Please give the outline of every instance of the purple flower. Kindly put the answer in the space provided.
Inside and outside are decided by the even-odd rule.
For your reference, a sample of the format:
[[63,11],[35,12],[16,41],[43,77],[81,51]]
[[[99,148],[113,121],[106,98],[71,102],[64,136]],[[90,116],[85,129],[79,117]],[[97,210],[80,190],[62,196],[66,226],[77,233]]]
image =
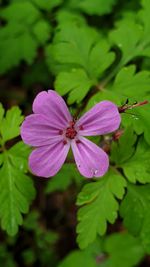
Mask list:
[[92,136],[108,134],[118,129],[121,119],[116,105],[109,101],[103,101],[97,104],[80,118],[79,120],[75,121],[70,114],[68,109],[62,97],[58,95],[55,91],[49,90],[48,92],[44,91],[38,94],[33,103],[33,112],[34,114],[27,116],[21,127],[21,135],[24,142],[36,148],[31,154],[29,158],[29,165],[32,172],[38,176],[47,177],[54,176],[59,171],[66,159],[68,152],[71,146],[73,152],[77,167],[80,173],[87,178],[103,176],[107,171],[109,166],[109,160],[107,154],[98,146],[83,136]]

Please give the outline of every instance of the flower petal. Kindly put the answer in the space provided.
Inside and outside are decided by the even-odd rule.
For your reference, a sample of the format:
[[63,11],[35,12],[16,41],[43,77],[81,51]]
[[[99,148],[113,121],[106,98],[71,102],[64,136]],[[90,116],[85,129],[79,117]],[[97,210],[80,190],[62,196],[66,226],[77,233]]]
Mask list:
[[109,159],[107,155],[103,150],[93,143],[87,139],[83,137],[79,137],[79,142],[76,142],[74,139],[71,143],[71,145],[76,163],[77,166],[80,173],[84,176],[88,178],[97,177],[103,176],[107,171],[109,166]]
[[65,144],[61,141],[59,142],[54,141],[51,145],[47,146],[45,146],[35,149],[31,154],[29,158],[29,165],[31,170],[35,175],[47,178],[55,175],[60,169],[64,162],[66,158],[70,147],[70,143]]
[[113,103],[109,101],[103,101],[97,104],[80,118],[77,122],[76,125],[81,129],[79,132],[80,135],[91,136],[97,135],[101,135],[112,132],[119,128],[120,123],[121,121],[121,117],[118,110],[117,106]]
[[47,145],[51,144],[51,140],[57,139],[58,141],[63,139],[62,135],[59,134],[61,129],[56,126],[55,126],[54,122],[48,119],[45,115],[37,114],[33,114],[28,116],[27,116],[21,127],[21,136],[24,142],[29,145],[34,146],[40,146]]
[[58,95],[55,91],[51,90],[47,91],[49,92],[44,91],[40,92],[36,97],[33,103],[33,112],[37,114],[43,114],[45,115],[50,119],[56,120],[55,121],[56,126],[58,124],[62,126],[60,127],[65,127],[69,124],[67,123],[72,120],[72,118],[67,107],[65,102],[62,97]]

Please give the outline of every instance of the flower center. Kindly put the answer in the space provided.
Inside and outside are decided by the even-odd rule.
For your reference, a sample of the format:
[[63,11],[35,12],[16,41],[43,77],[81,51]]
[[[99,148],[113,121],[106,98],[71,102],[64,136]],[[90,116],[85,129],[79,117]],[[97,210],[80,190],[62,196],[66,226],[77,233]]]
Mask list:
[[70,121],[70,128],[69,126],[66,130],[65,136],[70,139],[74,139],[77,134],[77,132],[74,127],[75,123],[73,120],[71,123]]

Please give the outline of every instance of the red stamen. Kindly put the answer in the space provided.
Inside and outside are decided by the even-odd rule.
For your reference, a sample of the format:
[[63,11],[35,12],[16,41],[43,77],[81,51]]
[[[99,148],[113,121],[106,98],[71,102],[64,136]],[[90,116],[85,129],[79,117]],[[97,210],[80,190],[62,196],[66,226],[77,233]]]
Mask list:
[[74,120],[69,123],[69,125],[71,126],[66,129],[66,134],[65,134],[67,138],[72,139],[74,139],[77,134],[77,132],[74,127],[75,125],[75,121]]
[[66,137],[70,139],[74,139],[74,137],[75,137],[77,133],[75,129],[74,130],[74,126],[73,128],[69,127],[66,129]]

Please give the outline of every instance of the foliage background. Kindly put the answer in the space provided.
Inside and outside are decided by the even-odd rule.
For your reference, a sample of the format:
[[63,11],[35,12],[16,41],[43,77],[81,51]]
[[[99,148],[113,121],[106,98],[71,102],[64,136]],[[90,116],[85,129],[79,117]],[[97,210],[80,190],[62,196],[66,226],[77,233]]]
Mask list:
[[54,89],[65,98],[72,113],[80,115],[101,100],[108,99],[119,105],[125,103],[127,98],[132,105],[136,101],[150,100],[150,5],[150,0],[91,0],[1,0],[0,17],[1,26],[0,31],[0,147],[0,218],[1,224],[0,241],[0,264],[7,267],[29,267],[33,266],[52,267],[78,267],[82,266],[93,267],[115,267],[150,266],[150,139],[150,117],[149,104],[130,111],[122,115],[122,124],[123,134],[118,141],[112,141],[111,136],[92,138],[93,141],[105,149],[110,154],[111,166],[109,172],[100,180],[87,180],[79,175],[72,161],[71,153],[66,163],[58,174],[50,180],[35,177],[29,172],[27,161],[31,149],[22,143],[20,136],[20,125],[24,117],[32,112],[32,102],[37,93],[48,88]]

